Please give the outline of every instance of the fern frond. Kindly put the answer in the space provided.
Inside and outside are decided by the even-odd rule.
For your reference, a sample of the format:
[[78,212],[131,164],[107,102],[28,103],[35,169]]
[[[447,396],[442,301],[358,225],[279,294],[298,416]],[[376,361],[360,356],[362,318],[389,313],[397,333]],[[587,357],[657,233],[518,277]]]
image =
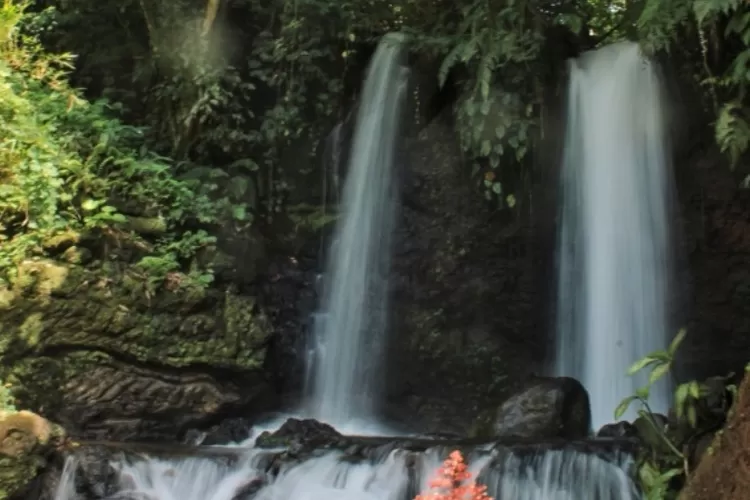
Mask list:
[[722,108],[715,125],[715,138],[720,148],[721,152],[729,155],[732,169],[736,166],[741,156],[747,151],[750,146],[750,124],[747,119],[747,110],[742,107],[739,103],[734,102],[727,104]]
[[742,0],[695,0],[693,4],[694,13],[699,24],[702,24],[720,14],[729,14],[739,7]]
[[463,51],[463,43],[457,43],[451,50],[442,61],[438,74],[438,79],[440,87],[443,87],[447,78],[448,73],[455,65]]

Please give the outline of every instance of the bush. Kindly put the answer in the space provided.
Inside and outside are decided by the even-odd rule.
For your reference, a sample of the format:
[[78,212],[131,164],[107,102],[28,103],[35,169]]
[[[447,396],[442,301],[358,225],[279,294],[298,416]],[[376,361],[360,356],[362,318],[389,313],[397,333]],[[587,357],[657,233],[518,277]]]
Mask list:
[[69,83],[68,78],[74,58],[71,54],[50,54],[42,48],[38,35],[42,14],[25,14],[26,3],[3,0],[0,10],[0,249],[0,281],[9,279],[18,263],[31,257],[44,255],[46,243],[67,232],[89,233],[116,228],[120,236],[136,241],[143,239],[131,227],[127,214],[147,217],[160,223],[159,238],[145,247],[151,252],[151,261],[162,259],[160,267],[174,269],[180,260],[213,241],[205,232],[195,231],[186,235],[185,226],[216,222],[216,205],[200,192],[197,182],[178,178],[171,160],[155,154],[143,146],[144,130],[123,124],[116,116],[117,107],[104,100],[88,103]]

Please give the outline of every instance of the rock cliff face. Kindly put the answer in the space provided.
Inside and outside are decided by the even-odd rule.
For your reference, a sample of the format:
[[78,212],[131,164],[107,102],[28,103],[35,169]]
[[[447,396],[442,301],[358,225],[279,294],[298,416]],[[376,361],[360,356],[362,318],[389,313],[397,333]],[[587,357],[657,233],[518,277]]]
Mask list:
[[538,300],[541,249],[536,243],[534,230],[529,213],[522,210],[505,217],[486,203],[470,179],[448,120],[444,117],[436,120],[407,145],[406,173],[403,188],[403,204],[394,257],[392,328],[389,359],[390,406],[394,411],[425,417],[425,430],[435,431],[439,429],[465,432],[480,410],[491,407],[514,390],[532,373],[542,370],[546,347],[547,321]]
[[22,263],[14,288],[0,291],[0,319],[3,335],[0,351],[3,361],[1,378],[13,385],[20,405],[42,413],[64,425],[72,433],[89,437],[127,439],[161,435],[173,437],[187,425],[209,419],[232,408],[263,409],[275,402],[270,378],[264,370],[272,329],[270,320],[252,296],[243,295],[230,288],[201,290],[193,288],[166,290],[149,297],[127,271],[94,264],[90,267],[41,260]]
[[681,351],[682,371],[685,377],[702,379],[714,375],[724,375],[731,371],[739,374],[750,359],[750,190],[740,188],[741,179],[730,170],[718,153],[711,152],[698,155],[681,166],[677,165],[676,170],[680,176],[678,183],[684,245],[681,250],[684,260],[682,290],[684,294],[679,304],[680,318],[688,326],[688,335]]

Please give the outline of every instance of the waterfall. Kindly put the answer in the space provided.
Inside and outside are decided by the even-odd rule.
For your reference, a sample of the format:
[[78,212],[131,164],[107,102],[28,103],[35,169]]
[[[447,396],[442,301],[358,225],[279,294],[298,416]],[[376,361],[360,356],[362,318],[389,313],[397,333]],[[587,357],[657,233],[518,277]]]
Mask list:
[[383,352],[388,307],[387,290],[391,248],[390,242],[396,203],[393,170],[395,150],[401,118],[400,114],[406,88],[406,71],[402,64],[402,38],[392,33],[382,39],[371,61],[364,84],[343,191],[341,217],[337,223],[329,253],[324,282],[323,299],[314,321],[312,368],[308,372],[312,378],[307,384],[311,389],[308,403],[310,415],[341,428],[359,420],[368,421],[373,415],[382,377],[379,365]]
[[[658,73],[634,43],[620,43],[587,53],[570,64],[567,126],[562,181],[563,202],[559,238],[559,254],[557,374],[578,378],[590,393],[593,425],[600,426],[613,420],[613,413],[620,401],[646,382],[646,374],[630,378],[626,373],[632,363],[654,350],[664,349],[667,344],[667,300],[670,259],[668,213],[671,178],[667,158]],[[652,389],[650,404],[654,411],[667,412],[669,403],[669,381],[665,380]],[[634,419],[636,407],[625,416]]]
[[[284,459],[277,473],[268,473],[275,460],[273,451],[253,450],[234,458],[189,458],[167,461],[155,458],[145,458],[113,464],[118,473],[117,483],[107,490],[116,492],[103,500],[259,500],[413,500],[418,493],[427,491],[433,478],[451,449],[439,446],[418,452],[384,446],[364,452],[364,457],[353,458],[340,451],[328,451],[299,461]],[[632,480],[633,460],[626,454],[615,452],[605,456],[568,449],[542,451],[519,455],[506,447],[476,447],[467,454],[468,470],[479,484],[487,485],[487,494],[495,500],[634,500],[641,498]],[[55,500],[83,500],[72,492],[66,496],[58,496]]]

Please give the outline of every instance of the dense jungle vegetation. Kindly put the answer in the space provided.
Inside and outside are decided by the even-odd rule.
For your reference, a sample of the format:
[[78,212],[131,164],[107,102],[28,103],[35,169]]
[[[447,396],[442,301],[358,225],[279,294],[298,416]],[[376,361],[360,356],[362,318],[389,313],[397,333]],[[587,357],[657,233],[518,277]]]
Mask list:
[[[296,193],[311,188],[298,179],[319,154],[327,133],[351,109],[367,58],[381,35],[396,30],[406,34],[415,68],[433,68],[435,85],[456,88],[455,129],[478,192],[502,211],[519,210],[526,200],[535,148],[544,129],[549,96],[561,91],[567,57],[623,39],[638,40],[646,53],[663,60],[700,101],[690,106],[713,117],[712,138],[741,182],[750,144],[750,8],[745,0],[577,0],[568,2],[536,0],[204,0],[98,2],[93,0],[0,0],[0,293],[23,278],[17,270],[20,263],[33,257],[80,258],[59,253],[71,241],[88,240],[101,259],[113,257],[130,262],[147,295],[162,287],[206,287],[214,280],[212,252],[252,230],[273,238],[276,222],[313,215],[317,208],[298,203]],[[676,450],[665,473],[648,470],[655,490],[662,491],[681,470],[684,457]],[[683,386],[684,394],[697,392],[693,386]]]
[[[63,239],[86,238],[110,242],[102,252],[125,246],[149,287],[207,285],[212,279],[210,259],[201,258],[201,250],[215,246],[218,226],[226,239],[294,212],[295,174],[281,157],[290,151],[314,157],[325,134],[346,112],[373,44],[385,32],[399,30],[407,33],[414,56],[438,64],[435,78],[459,88],[455,126],[481,195],[498,202],[498,210],[511,210],[524,196],[524,181],[531,167],[530,154],[544,124],[546,89],[564,73],[564,59],[582,51],[623,39],[639,40],[646,51],[665,57],[688,84],[700,88],[704,108],[715,115],[715,139],[731,166],[738,165],[750,144],[750,110],[745,99],[750,75],[750,12],[741,0],[674,0],[545,2],[539,0],[475,1],[225,0],[157,2],[127,1],[109,4],[87,0],[25,1],[3,0],[0,33],[2,117],[0,185],[0,279],[13,282],[15,266],[25,258],[53,253]],[[516,179],[506,189],[503,179]]]

